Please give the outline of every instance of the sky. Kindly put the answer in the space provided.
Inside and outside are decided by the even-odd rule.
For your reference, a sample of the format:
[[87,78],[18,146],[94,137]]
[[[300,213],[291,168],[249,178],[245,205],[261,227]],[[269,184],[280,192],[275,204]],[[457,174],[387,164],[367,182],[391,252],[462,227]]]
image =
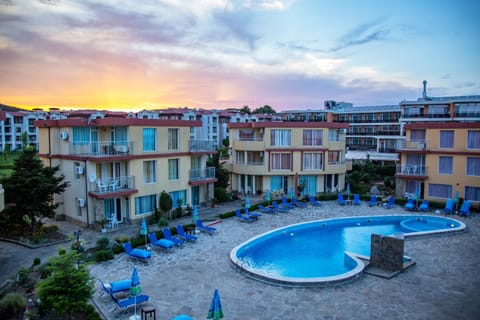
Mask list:
[[267,104],[277,110],[322,109],[325,100],[345,101],[358,105],[398,104],[402,100],[415,100],[422,95],[422,80],[428,80],[428,96],[480,95],[480,89],[480,0],[399,0],[395,1],[373,0],[243,0],[131,0],[0,0],[0,103],[22,107],[90,108],[133,111],[184,106],[192,108],[219,109],[248,106],[253,109]]

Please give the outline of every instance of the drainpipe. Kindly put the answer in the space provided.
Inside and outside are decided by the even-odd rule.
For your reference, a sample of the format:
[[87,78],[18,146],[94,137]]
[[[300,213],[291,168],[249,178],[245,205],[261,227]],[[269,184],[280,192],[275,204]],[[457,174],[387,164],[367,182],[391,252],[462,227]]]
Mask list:
[[88,191],[88,181],[87,166],[87,162],[88,161],[84,160],[84,164],[85,172],[84,176],[85,184],[85,202],[87,222],[87,228],[90,228],[89,210]]
[[49,166],[52,167],[52,161],[50,156],[51,154],[51,127],[48,127],[48,154]]

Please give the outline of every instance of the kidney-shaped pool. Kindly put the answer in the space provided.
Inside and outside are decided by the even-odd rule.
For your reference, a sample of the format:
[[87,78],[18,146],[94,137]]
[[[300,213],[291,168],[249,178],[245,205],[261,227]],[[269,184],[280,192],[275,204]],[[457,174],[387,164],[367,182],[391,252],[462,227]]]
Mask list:
[[363,271],[364,265],[358,257],[368,258],[370,254],[370,244],[371,234],[413,236],[460,231],[465,229],[465,224],[457,220],[443,217],[424,215],[396,215],[392,216],[372,216],[340,218],[323,220],[291,225],[262,234],[243,243],[231,250],[230,259],[238,267],[249,274],[263,280],[290,285],[312,285],[344,280],[354,277]]

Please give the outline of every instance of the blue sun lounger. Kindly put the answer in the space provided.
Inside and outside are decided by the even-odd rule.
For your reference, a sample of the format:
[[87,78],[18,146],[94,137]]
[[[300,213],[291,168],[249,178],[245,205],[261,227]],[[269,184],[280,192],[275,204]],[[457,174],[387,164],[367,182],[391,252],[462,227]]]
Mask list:
[[284,207],[291,209],[295,207],[293,204],[287,202],[287,199],[283,196],[282,195],[281,201],[281,205]]
[[110,295],[112,299],[116,304],[116,308],[117,308],[121,309],[121,313],[120,311],[116,316],[123,315],[121,314],[126,314],[130,308],[134,307],[136,305],[142,304],[148,302],[151,298],[147,295],[141,294],[141,295],[129,297],[124,299],[118,299],[114,294]]
[[273,207],[276,212],[280,211],[283,212],[288,212],[289,210],[289,209],[282,206],[279,206],[277,202],[273,201],[272,203]]
[[297,207],[301,208],[305,208],[309,205],[307,203],[299,201],[294,197],[292,199],[293,206],[294,205]]
[[172,236],[169,228],[163,228],[162,231],[163,235],[166,240],[171,241],[175,245],[180,246],[184,244],[184,241],[180,239],[176,238]]
[[459,211],[459,215],[462,216],[469,216],[470,214],[471,201],[467,200],[465,200],[462,205]]
[[368,204],[368,206],[372,207],[373,206],[377,205],[378,199],[377,200],[377,196],[374,195],[372,196],[371,197],[371,198]]
[[449,198],[448,198],[446,202],[445,208],[444,209],[444,213],[447,214],[453,214],[454,212],[454,203],[453,199]]
[[353,205],[359,205],[361,204],[360,195],[358,194],[354,194]]
[[268,213],[275,213],[275,210],[274,209],[269,207],[265,207],[262,205],[258,205],[258,210],[259,208],[261,212]]
[[110,282],[104,283],[101,279],[97,279],[99,282],[103,290],[103,294],[105,293],[109,295],[120,293],[127,292],[130,290],[131,283],[131,279],[128,279]]
[[192,241],[192,242],[197,240],[197,237],[186,233],[184,230],[182,225],[176,225],[177,235],[181,238],[186,241]]
[[247,208],[244,209],[246,217],[250,217],[256,219],[257,219],[263,215],[254,211],[253,212],[249,212],[249,209]]
[[151,252],[141,249],[137,248],[133,249],[129,241],[123,244],[123,246],[125,251],[129,257],[142,261],[149,261],[147,260],[151,258]]
[[425,199],[419,207],[418,210],[421,211],[425,212],[429,211],[430,207],[429,209],[429,202],[426,200]]
[[235,214],[238,220],[242,222],[253,222],[257,219],[255,219],[251,217],[245,216],[241,214],[239,209],[235,209]]
[[157,247],[164,249],[171,249],[174,247],[174,243],[173,242],[166,239],[162,239],[158,240],[155,233],[150,233],[149,236],[150,243],[154,246]]
[[405,207],[405,209],[413,211],[411,210],[414,210],[414,205],[415,207],[414,200],[415,199],[411,199],[412,198],[408,199],[408,200],[404,207]]
[[389,198],[388,202],[384,204],[384,207],[388,209],[391,209],[395,204],[395,199],[393,196]]
[[345,205],[346,203],[346,202],[343,197],[343,194],[341,193],[339,193],[337,197],[338,197],[337,202],[337,203],[341,205]]
[[209,234],[214,234],[216,232],[216,228],[204,225],[200,218],[199,220],[196,220],[196,228],[203,232],[205,232]]
[[309,201],[311,205],[316,206],[320,206],[321,204],[321,202],[317,201],[314,196],[310,195],[309,197]]

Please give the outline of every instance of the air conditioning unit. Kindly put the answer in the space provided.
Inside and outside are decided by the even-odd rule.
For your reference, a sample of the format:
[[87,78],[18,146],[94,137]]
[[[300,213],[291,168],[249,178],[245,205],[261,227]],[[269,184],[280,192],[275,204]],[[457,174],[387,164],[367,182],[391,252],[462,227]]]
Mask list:
[[260,133],[263,134],[264,132],[264,128],[260,128]]
[[60,132],[60,139],[65,140],[69,139],[68,138],[68,133],[64,131]]
[[84,207],[85,205],[85,199],[81,198],[78,198],[77,201],[78,206],[80,207]]
[[75,169],[75,173],[79,175],[82,175],[84,172],[84,168],[81,166],[76,166]]
[[347,133],[347,129],[343,128],[344,129],[340,129],[340,133],[345,134]]

